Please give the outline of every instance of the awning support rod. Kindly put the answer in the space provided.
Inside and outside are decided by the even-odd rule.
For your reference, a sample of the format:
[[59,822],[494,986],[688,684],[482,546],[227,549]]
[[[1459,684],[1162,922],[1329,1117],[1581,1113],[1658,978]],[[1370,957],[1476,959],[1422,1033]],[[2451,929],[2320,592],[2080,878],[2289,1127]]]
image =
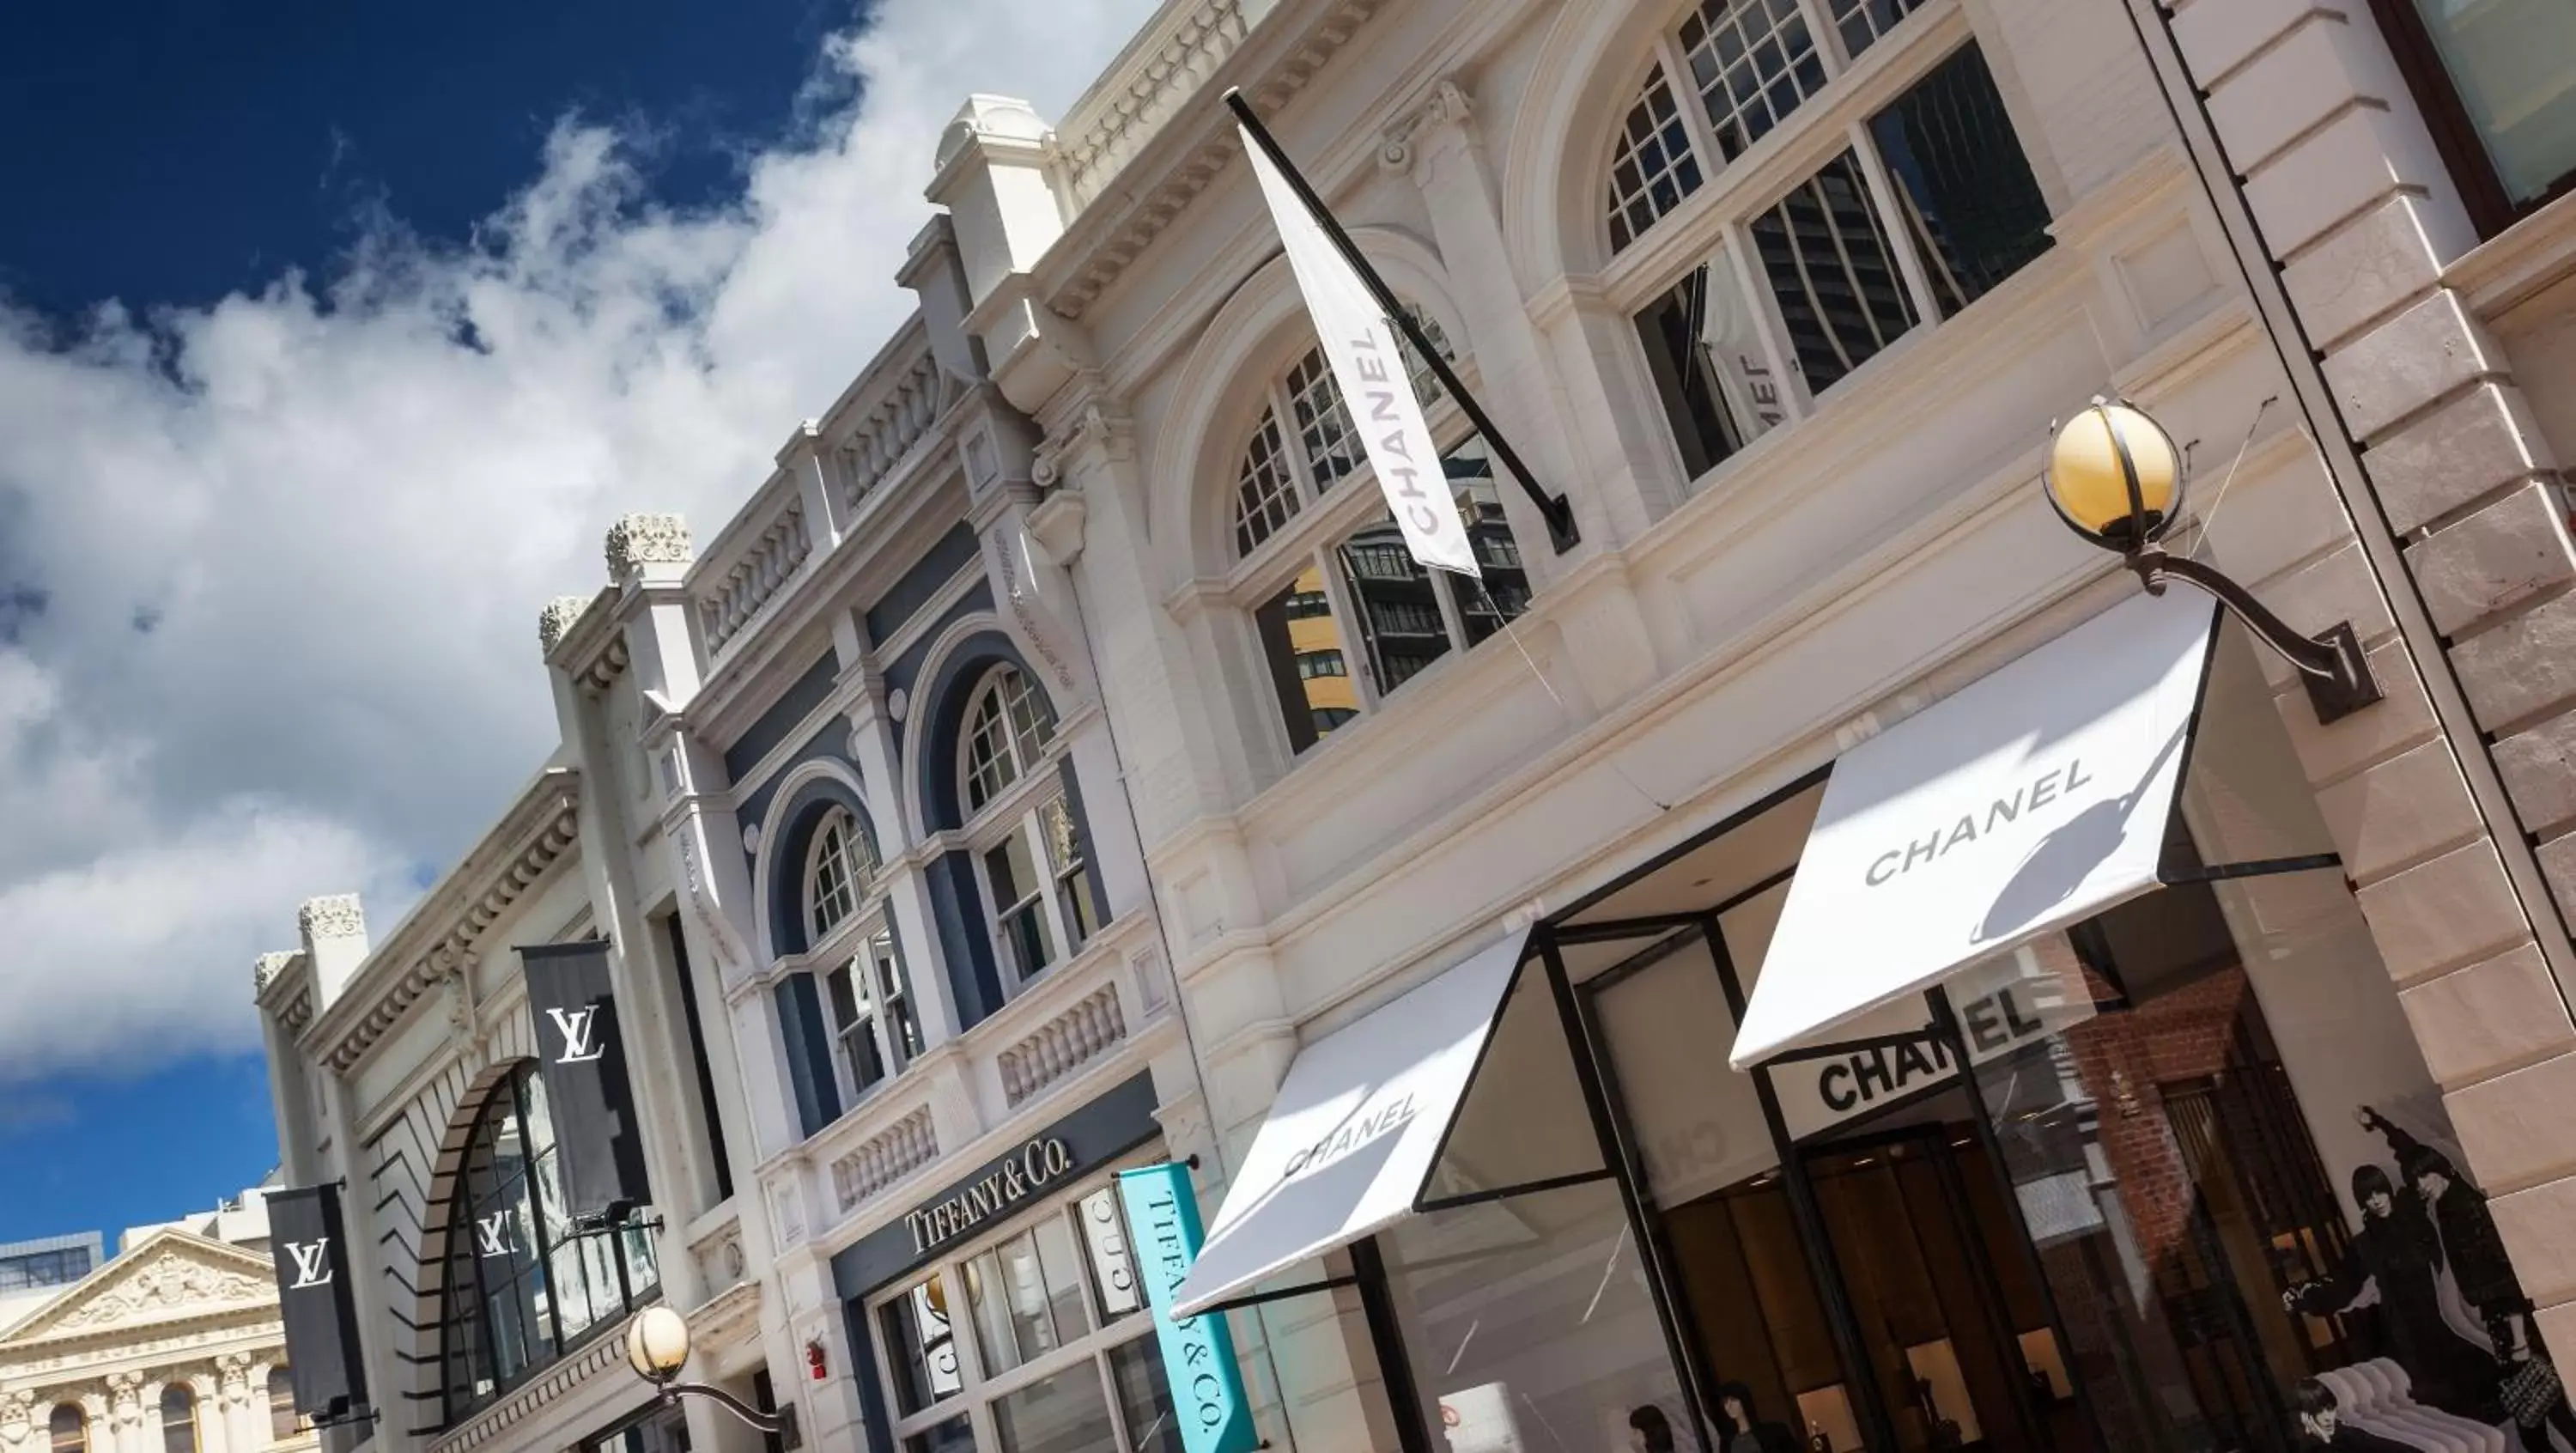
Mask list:
[[1216,1303],[1204,1309],[1199,1315],[1244,1309],[1271,1302],[1358,1285],[1358,1277],[1348,1274],[1253,1294]]
[[2339,853],[2325,853],[2204,866],[2171,874],[2159,873],[2160,879],[2167,887],[2342,867]]

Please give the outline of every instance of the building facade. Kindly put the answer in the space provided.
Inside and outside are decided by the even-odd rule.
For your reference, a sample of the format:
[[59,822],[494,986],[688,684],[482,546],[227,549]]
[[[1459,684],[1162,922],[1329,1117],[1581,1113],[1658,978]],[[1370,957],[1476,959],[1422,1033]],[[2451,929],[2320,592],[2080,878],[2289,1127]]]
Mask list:
[[267,1224],[256,1189],[223,1207],[167,1225],[128,1229],[113,1260],[103,1257],[103,1238],[94,1232],[0,1246],[0,1446],[32,1453],[254,1453],[269,1449],[308,1450],[317,1446],[313,1431],[297,1417],[287,1385],[285,1342],[267,1256]]
[[[1739,1448],[2291,1448],[2323,1411],[2412,1447],[2576,1446],[2550,1352],[2576,1347],[2576,1027],[2563,893],[2576,892],[2576,683],[2558,624],[2576,568],[2550,436],[2565,435],[2570,41],[2545,4],[2089,0],[1171,0],[1064,118],[976,95],[926,162],[931,217],[900,276],[918,309],[703,545],[669,515],[618,522],[604,591],[549,605],[540,629],[563,745],[518,803],[382,946],[337,899],[307,905],[304,949],[261,966],[291,1183],[348,1179],[381,1421],[331,1437],[387,1450],[752,1443],[703,1402],[657,1411],[608,1333],[653,1299],[689,1316],[702,1379],[799,1411],[801,1440],[872,1453],[1180,1447],[1112,1172],[1187,1160],[1213,1225],[1197,1302],[1224,1308],[1260,1433],[1283,1449]],[[1220,100],[1244,94],[1574,522],[1565,542],[1418,358],[1410,359],[1481,574],[1433,575],[1406,555]],[[2155,599],[2054,517],[2039,484],[2052,427],[2099,394],[2131,399],[2180,440],[2195,479],[2172,548],[2225,570],[2302,633],[2351,626],[2382,697],[2322,714],[2293,666],[2183,591]],[[621,1239],[548,1229],[547,1119],[513,947],[607,938],[655,1201]],[[1879,998],[1776,1025],[1948,933],[1968,947]],[[2132,762],[2110,729],[2168,690],[2183,704]],[[2089,898],[2113,858],[2148,876]]]

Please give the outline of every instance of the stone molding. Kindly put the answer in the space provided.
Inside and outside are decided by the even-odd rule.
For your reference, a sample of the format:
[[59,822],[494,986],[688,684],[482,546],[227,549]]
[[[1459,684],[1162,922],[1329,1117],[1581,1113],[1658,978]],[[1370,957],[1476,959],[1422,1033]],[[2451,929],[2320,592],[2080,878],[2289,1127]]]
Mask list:
[[365,937],[366,930],[361,902],[357,894],[341,894],[308,899],[298,910],[298,930],[309,941]]
[[577,595],[557,596],[540,609],[537,626],[538,637],[542,656],[551,657],[564,639],[592,603],[593,597]]
[[623,516],[608,529],[604,542],[604,558],[611,583],[621,583],[632,569],[649,564],[686,564],[693,559],[690,531],[683,516],[675,513],[634,513]]

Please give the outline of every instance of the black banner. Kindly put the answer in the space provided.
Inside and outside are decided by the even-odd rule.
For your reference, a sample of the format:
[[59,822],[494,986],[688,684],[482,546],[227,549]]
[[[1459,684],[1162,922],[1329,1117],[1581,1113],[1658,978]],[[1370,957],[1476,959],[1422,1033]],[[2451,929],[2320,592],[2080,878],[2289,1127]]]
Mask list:
[[322,1423],[345,1421],[366,1411],[367,1393],[337,1183],[271,1191],[266,1198],[273,1264],[279,1295],[296,1413]]
[[584,1226],[616,1221],[650,1200],[641,1136],[623,1051],[605,939],[586,942],[521,948],[529,1007],[558,1151],[566,1216]]

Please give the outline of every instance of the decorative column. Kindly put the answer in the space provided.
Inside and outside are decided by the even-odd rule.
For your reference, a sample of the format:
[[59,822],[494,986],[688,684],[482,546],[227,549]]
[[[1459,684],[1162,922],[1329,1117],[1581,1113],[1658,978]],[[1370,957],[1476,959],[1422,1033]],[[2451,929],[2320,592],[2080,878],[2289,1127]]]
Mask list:
[[265,1394],[266,1367],[259,1368],[255,1376],[250,1354],[232,1353],[217,1357],[216,1376],[219,1389],[218,1415],[228,1447],[241,1453],[252,1453],[268,1445],[267,1430],[255,1421],[253,1388]]
[[120,1453],[109,1398],[103,1391],[85,1390],[66,1400],[76,1402],[82,1410],[86,1423],[89,1453]]
[[36,1426],[35,1395],[31,1390],[20,1389],[0,1394],[0,1449],[10,1453],[35,1453],[40,1445],[29,1443],[30,1436],[50,1430]]
[[[118,1372],[109,1374],[106,1379],[109,1434],[108,1444],[114,1453],[148,1453],[143,1433],[145,1414],[142,1395],[144,1378],[141,1372]],[[94,1444],[92,1453],[102,1453]],[[157,1408],[153,1419],[157,1425]]]

